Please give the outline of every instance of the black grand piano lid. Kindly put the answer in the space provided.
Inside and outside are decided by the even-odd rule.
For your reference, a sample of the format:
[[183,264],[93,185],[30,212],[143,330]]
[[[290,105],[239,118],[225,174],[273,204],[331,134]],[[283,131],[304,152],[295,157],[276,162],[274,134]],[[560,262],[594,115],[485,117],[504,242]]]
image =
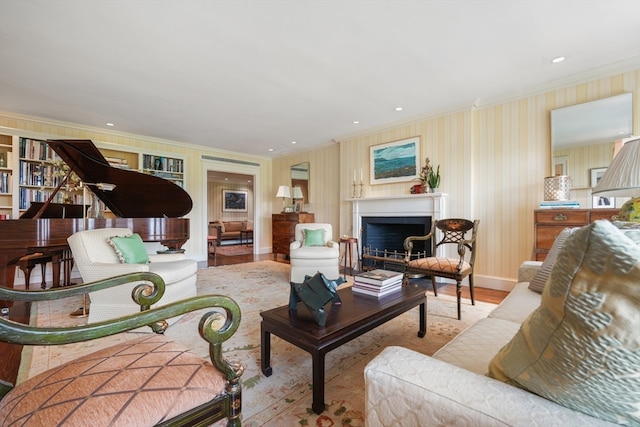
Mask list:
[[[184,216],[191,211],[193,204],[191,197],[182,187],[166,179],[136,171],[117,168],[110,165],[91,140],[47,140],[47,143],[93,192],[116,216],[126,218],[148,218],[163,217],[176,218]],[[98,183],[116,185],[111,191],[103,190],[98,187]]]

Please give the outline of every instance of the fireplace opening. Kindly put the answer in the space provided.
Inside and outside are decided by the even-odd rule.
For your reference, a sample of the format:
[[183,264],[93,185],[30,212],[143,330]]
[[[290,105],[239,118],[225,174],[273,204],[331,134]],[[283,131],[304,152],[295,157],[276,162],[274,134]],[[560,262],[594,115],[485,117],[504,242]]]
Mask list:
[[[428,234],[431,228],[431,216],[410,217],[378,217],[362,217],[362,232],[363,268],[367,270],[379,268],[390,270],[401,270],[405,251],[403,244],[406,237],[411,236],[420,236]],[[414,242],[413,252],[426,252],[428,257],[431,252],[431,241],[426,241]],[[399,262],[393,262],[396,258]]]

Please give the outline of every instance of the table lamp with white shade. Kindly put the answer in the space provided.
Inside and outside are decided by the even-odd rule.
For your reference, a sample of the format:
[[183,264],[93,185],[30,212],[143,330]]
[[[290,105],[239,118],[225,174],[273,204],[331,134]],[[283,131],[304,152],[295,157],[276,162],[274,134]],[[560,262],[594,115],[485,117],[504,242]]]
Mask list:
[[302,207],[303,199],[303,194],[300,186],[294,186],[292,189],[293,194],[292,195],[292,199],[296,202],[300,201],[300,207]]
[[283,200],[283,207],[282,212],[286,211],[285,210],[286,204],[286,199],[290,198],[291,196],[290,189],[288,186],[284,185],[280,185],[277,192],[276,197],[281,197]]
[[622,207],[618,218],[622,221],[640,222],[640,137],[634,137],[624,141],[624,143],[619,151],[614,157],[608,168],[592,191],[592,195],[612,197],[632,197]]

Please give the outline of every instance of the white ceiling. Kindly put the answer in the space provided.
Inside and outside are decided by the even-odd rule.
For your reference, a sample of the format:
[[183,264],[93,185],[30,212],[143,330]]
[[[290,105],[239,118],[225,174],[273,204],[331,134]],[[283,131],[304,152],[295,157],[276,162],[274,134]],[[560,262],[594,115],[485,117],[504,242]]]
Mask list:
[[[640,0],[547,0],[369,1],[160,1],[0,0],[0,110],[103,128],[108,121],[115,124],[112,130],[272,157],[331,143],[344,137],[425,116],[488,103],[563,82],[573,82],[607,70],[640,68]],[[551,58],[564,55],[567,61],[552,65]]]

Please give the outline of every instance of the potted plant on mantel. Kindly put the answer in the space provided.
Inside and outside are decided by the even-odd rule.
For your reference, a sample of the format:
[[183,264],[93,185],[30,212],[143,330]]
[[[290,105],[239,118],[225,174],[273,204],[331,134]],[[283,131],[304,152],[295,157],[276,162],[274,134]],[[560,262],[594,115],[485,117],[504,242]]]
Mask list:
[[439,187],[440,183],[440,178],[441,180],[439,169],[440,169],[440,165],[438,165],[436,170],[434,173],[433,167],[429,173],[428,180],[428,184],[431,191],[429,192],[436,192]]
[[420,186],[416,185],[411,187],[411,193],[414,194],[434,192],[439,188],[440,180],[440,174],[439,170],[440,166],[438,165],[435,172],[430,163],[430,159],[426,157],[425,164],[421,170],[417,179],[421,182]]

